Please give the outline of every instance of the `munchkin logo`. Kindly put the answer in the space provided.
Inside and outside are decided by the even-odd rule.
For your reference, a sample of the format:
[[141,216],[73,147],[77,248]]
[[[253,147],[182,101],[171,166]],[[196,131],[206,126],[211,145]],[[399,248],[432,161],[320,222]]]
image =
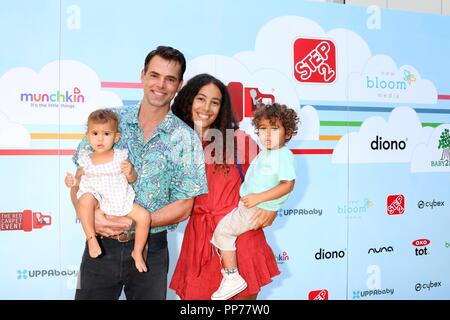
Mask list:
[[51,216],[43,214],[39,212],[34,212],[31,210],[25,210],[22,212],[0,212],[0,231],[22,230],[26,232],[30,232],[34,229],[40,229],[46,226],[51,225]]
[[277,264],[283,264],[288,261],[289,261],[289,257],[287,253],[284,250],[282,253],[277,255],[278,254],[274,254],[275,258],[277,262]]
[[29,102],[31,107],[65,107],[74,108],[76,103],[85,103],[85,97],[82,93],[81,95],[81,91],[78,87],[74,87],[72,92],[68,91],[62,92],[58,90],[52,93],[20,93],[20,102]]

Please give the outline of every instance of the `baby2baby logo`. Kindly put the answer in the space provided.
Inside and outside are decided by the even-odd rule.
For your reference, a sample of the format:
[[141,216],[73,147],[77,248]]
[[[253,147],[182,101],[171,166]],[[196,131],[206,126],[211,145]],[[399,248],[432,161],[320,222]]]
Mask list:
[[41,229],[42,227],[51,225],[51,215],[45,215],[40,212],[34,212],[31,210],[25,210],[21,212],[0,212],[0,231],[22,230],[26,232],[30,232],[34,229]]

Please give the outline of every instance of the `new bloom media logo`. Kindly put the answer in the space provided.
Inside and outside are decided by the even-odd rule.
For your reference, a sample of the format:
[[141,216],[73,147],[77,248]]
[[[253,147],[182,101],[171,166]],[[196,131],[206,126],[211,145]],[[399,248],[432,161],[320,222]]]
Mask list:
[[25,210],[21,212],[0,212],[0,231],[7,231],[22,230],[26,232],[30,232],[34,229],[40,229],[46,226],[51,225],[51,215],[45,215],[40,212],[34,212],[31,210]]
[[387,198],[387,214],[390,215],[399,215],[404,213],[405,211],[405,199],[404,195],[399,194],[401,195],[389,195]]
[[294,69],[294,75],[297,81],[307,83],[333,83],[336,78],[336,52],[335,45],[331,40],[304,38],[297,38],[293,45]]
[[337,206],[337,213],[341,215],[345,215],[347,219],[356,218],[360,218],[365,214],[366,214],[368,210],[374,206],[374,203],[369,199],[366,198],[362,200],[347,201],[349,202],[345,204]]

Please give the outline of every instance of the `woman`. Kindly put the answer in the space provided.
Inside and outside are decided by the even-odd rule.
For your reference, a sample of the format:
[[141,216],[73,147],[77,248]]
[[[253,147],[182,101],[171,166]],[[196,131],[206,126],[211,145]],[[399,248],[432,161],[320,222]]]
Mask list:
[[[215,228],[219,221],[237,205],[240,199],[239,189],[249,165],[257,153],[256,143],[247,135],[238,129],[238,124],[232,110],[230,97],[226,87],[221,81],[208,74],[201,74],[190,79],[177,95],[172,106],[172,112],[194,129],[201,139],[205,153],[208,193],[195,198],[194,207],[186,228],[180,254],[170,286],[183,299],[196,299],[209,300],[212,294],[219,286],[222,278],[220,258],[210,242]],[[261,287],[271,282],[273,277],[280,273],[272,251],[266,241],[262,227],[271,225],[277,213],[260,209],[255,213],[258,229],[247,232],[238,237],[236,244],[240,272],[248,284],[246,289],[233,298],[238,299],[256,299]]]

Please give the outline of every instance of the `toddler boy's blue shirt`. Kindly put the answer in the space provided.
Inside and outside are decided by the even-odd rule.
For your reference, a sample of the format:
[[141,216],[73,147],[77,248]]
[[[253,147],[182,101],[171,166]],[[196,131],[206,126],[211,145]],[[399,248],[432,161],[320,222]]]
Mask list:
[[[295,160],[291,151],[285,146],[281,147],[283,148],[271,150],[262,150],[250,165],[245,176],[245,179],[240,189],[240,196],[243,197],[252,193],[259,193],[264,192],[274,187],[284,180],[289,181],[296,179],[295,164]],[[282,205],[288,198],[292,191],[291,192],[277,199],[263,202],[256,206],[260,208],[271,211],[278,211]]]
[[[130,161],[134,166],[138,179],[132,184],[136,194],[135,201],[151,213],[177,200],[192,198],[208,192],[206,179],[204,155],[201,143],[195,132],[170,111],[154,131],[151,137],[146,142],[138,122],[139,105],[125,106],[115,110],[119,116],[119,128],[121,137],[114,147],[120,149],[128,148]],[[78,147],[73,157],[74,163],[78,166],[78,152],[83,149],[92,150],[85,137]],[[150,232],[155,233],[165,230],[175,230],[177,224],[152,228]]]

